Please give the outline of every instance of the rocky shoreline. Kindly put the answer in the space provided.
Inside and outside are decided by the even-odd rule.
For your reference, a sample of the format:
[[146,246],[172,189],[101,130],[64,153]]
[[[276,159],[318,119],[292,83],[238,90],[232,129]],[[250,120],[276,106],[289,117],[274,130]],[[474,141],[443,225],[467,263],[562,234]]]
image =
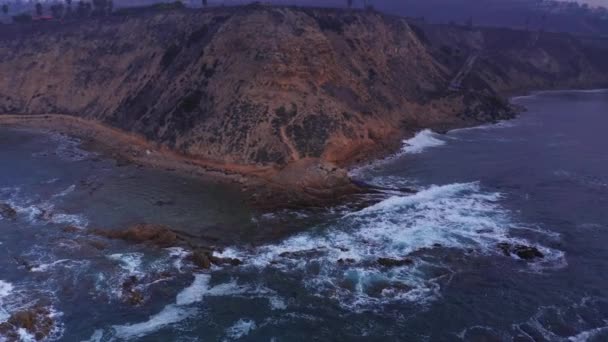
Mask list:
[[606,42],[592,38],[518,30],[429,24],[376,12],[261,5],[211,9],[206,11],[184,10],[150,11],[123,18],[114,17],[50,24],[44,28],[34,25],[2,36],[0,43],[0,73],[13,75],[0,81],[0,114],[0,125],[54,131],[81,139],[86,148],[99,151],[123,163],[130,163],[238,184],[254,206],[266,208],[324,206],[342,202],[350,196],[380,190],[350,180],[347,169],[387,156],[400,148],[403,140],[426,128],[444,133],[452,129],[490,123],[513,118],[520,109],[512,106],[505,95],[528,89],[582,87],[604,84],[608,71],[603,62],[608,55]]
[[[96,122],[68,115],[48,114],[50,115],[0,115],[0,126],[56,132],[81,140],[84,149],[100,153],[122,164],[129,163],[177,173],[181,175],[199,177],[214,181],[239,184],[253,206],[263,208],[320,206],[334,204],[344,200],[345,195],[367,192],[350,180],[346,171],[332,164],[312,158],[300,161],[284,168],[230,164],[212,161],[181,155],[147,141],[143,138]],[[3,208],[3,215],[10,215]]]

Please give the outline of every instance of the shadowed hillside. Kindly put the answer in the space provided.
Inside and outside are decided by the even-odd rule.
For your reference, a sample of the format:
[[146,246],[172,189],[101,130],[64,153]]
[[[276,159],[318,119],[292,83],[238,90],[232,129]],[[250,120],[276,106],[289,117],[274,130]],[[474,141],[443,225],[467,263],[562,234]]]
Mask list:
[[277,7],[249,6],[206,11],[176,10],[71,22],[14,26],[0,35],[0,112],[22,114],[68,114],[100,122],[143,136],[148,140],[193,158],[244,165],[281,167],[308,158],[317,158],[345,166],[392,151],[404,136],[424,127],[449,128],[512,117],[512,110],[499,95],[529,89],[596,86],[606,84],[608,71],[606,42],[600,40],[583,42],[567,35],[497,29],[471,29],[420,23],[409,24],[406,20],[373,12]]

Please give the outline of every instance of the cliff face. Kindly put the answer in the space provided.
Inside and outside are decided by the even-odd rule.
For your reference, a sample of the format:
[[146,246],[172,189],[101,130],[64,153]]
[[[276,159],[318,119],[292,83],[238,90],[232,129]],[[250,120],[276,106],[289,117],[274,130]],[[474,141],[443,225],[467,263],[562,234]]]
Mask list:
[[608,45],[602,42],[584,43],[565,35],[498,30],[467,30],[459,28],[408,23],[403,19],[373,13],[273,7],[246,7],[208,11],[175,11],[65,23],[51,23],[0,34],[0,113],[31,114],[61,113],[98,121],[140,135],[158,144],[197,158],[247,165],[284,165],[311,157],[346,165],[395,145],[403,135],[424,127],[449,127],[505,118],[511,115],[510,107],[496,94],[530,88],[593,86],[608,81]]

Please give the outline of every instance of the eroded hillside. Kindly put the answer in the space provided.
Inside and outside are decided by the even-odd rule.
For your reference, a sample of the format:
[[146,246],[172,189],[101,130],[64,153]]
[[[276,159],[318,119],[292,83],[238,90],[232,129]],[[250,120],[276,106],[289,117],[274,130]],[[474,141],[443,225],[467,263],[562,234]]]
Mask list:
[[69,114],[97,121],[143,136],[149,140],[192,157],[234,164],[283,166],[310,157],[350,165],[394,148],[403,136],[424,127],[448,128],[510,117],[513,111],[497,94],[528,89],[601,85],[608,80],[608,43],[583,43],[567,35],[505,30],[483,30],[407,23],[405,19],[368,12],[250,6],[206,11],[181,10],[16,28],[0,35],[0,112],[18,114]]

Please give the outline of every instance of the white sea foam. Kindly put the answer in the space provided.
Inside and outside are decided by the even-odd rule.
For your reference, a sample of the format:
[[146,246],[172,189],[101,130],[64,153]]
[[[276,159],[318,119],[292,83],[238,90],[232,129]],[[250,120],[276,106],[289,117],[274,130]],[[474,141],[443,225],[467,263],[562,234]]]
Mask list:
[[61,259],[50,263],[42,264],[32,268],[31,271],[34,272],[45,272],[49,270],[55,266],[61,264],[71,262],[71,260],[69,259]]
[[5,297],[9,295],[10,295],[14,288],[12,284],[4,281],[0,280],[0,300]]
[[275,295],[276,296],[272,296],[268,297],[270,308],[273,310],[286,310],[288,306],[284,299],[280,297]]
[[80,341],[83,342],[101,342],[101,341],[103,337],[103,332],[101,329],[96,329],[88,340]]
[[50,222],[57,224],[66,224],[75,226],[80,228],[84,228],[88,226],[88,221],[83,215],[73,214],[69,214],[57,213],[57,214],[52,215]]
[[147,321],[139,323],[113,326],[115,337],[122,339],[131,339],[147,335],[156,331],[166,326],[176,324],[190,317],[198,311],[190,305],[203,301],[204,297],[235,295],[247,290],[240,287],[234,282],[225,283],[210,287],[209,284],[211,275],[205,274],[196,274],[193,283],[188,287],[181,291],[176,297],[175,303],[167,305],[158,313],[150,317]]
[[68,161],[81,161],[86,159],[90,157],[95,154],[83,150],[80,148],[81,142],[80,140],[62,134],[50,133],[49,136],[51,140],[57,143],[55,154],[61,158]]
[[160,312],[152,316],[146,321],[139,323],[113,326],[115,336],[120,339],[128,340],[147,335],[157,331],[166,326],[174,324],[184,320],[196,311],[195,309],[182,308],[173,304],[172,305],[168,305]]
[[[578,302],[574,302],[566,306],[541,306],[533,316],[525,322],[513,325],[514,331],[518,334],[530,337],[530,339],[534,339],[533,336],[540,335],[547,341],[568,341],[572,342],[603,341],[608,334],[608,321],[603,319],[607,302],[604,298],[584,297]],[[563,336],[564,327],[567,327],[572,335],[565,337]]]
[[142,273],[140,269],[141,268],[143,255],[142,253],[126,253],[122,254],[118,253],[114,254],[108,256],[109,259],[113,260],[118,261],[121,268],[126,271],[130,274],[138,274]]
[[230,327],[226,331],[226,336],[227,340],[236,340],[241,338],[247,335],[257,327],[255,321],[247,319],[241,319],[236,322]]
[[19,328],[17,331],[17,333],[19,337],[20,342],[35,342],[37,341],[34,335],[31,334],[27,332],[27,330],[23,328]]
[[575,342],[584,342],[591,341],[591,339],[602,333],[607,332],[608,332],[608,326],[605,327],[597,328],[584,331],[574,336],[568,338],[568,341]]
[[[497,247],[497,243],[527,244],[527,242],[509,236],[510,227],[515,226],[511,221],[511,214],[500,206],[501,194],[482,191],[478,183],[459,183],[440,186],[432,186],[411,196],[394,196],[362,210],[346,215],[332,226],[291,237],[278,244],[262,246],[252,252],[227,248],[221,255],[247,260],[247,265],[260,269],[276,268],[286,272],[308,272],[308,264],[317,263],[321,270],[306,275],[303,281],[305,286],[318,294],[336,298],[341,305],[354,309],[376,307],[384,302],[407,301],[422,303],[437,297],[440,289],[437,281],[452,272],[444,266],[445,272],[438,276],[429,276],[423,271],[426,263],[413,257],[414,264],[385,270],[378,266],[377,259],[386,257],[400,259],[418,251],[436,246],[474,251],[481,254],[495,254],[500,252]],[[540,250],[547,256],[543,262],[550,263],[564,259],[562,252],[539,246]]]
[[0,323],[6,321],[10,316],[9,314],[4,307],[4,298],[10,296],[14,289],[14,286],[10,283],[0,280]]
[[63,197],[66,196],[74,191],[76,187],[74,186],[76,185],[70,185],[69,187],[58,193],[54,195],[53,194],[53,198]]
[[34,203],[30,201],[16,200],[11,200],[7,202],[19,215],[25,216],[30,223],[45,223],[45,222],[57,224],[65,224],[75,226],[81,228],[86,228],[88,225],[88,220],[83,215],[62,213],[57,211],[54,204],[50,202]]
[[179,272],[182,272],[182,268],[184,267],[184,263],[183,262],[184,260],[190,253],[183,248],[179,247],[173,247],[165,249],[169,252],[169,255],[173,260],[174,258],[173,265]]
[[177,295],[176,300],[176,304],[181,306],[184,305],[188,305],[202,300],[205,294],[209,288],[209,284],[210,276],[206,275],[199,274],[195,275],[195,279],[193,283],[187,288],[183,290]]
[[439,134],[436,133],[428,129],[426,129],[419,132],[412,138],[404,141],[404,146],[402,149],[403,152],[408,153],[419,153],[423,152],[427,148],[440,146],[445,144],[445,141],[439,139]]

